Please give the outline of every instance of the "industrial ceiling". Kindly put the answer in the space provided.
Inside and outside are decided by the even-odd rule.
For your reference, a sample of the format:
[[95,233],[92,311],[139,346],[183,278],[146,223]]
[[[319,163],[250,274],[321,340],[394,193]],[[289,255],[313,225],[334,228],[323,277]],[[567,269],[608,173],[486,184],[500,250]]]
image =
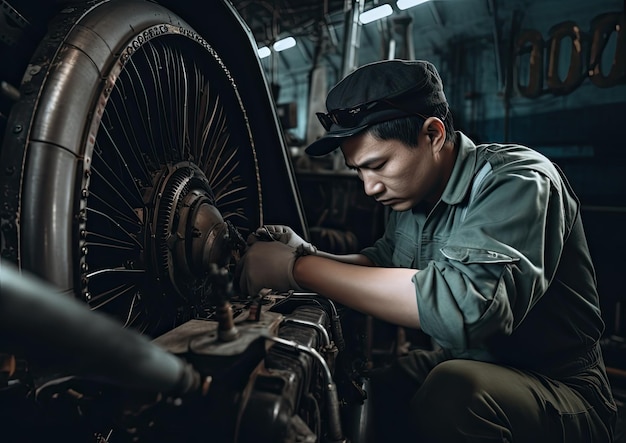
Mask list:
[[[320,61],[327,64],[340,75],[346,60],[346,45],[351,44],[359,50],[356,65],[383,58],[427,57],[433,53],[445,51],[447,46],[466,37],[499,39],[515,13],[519,14],[530,7],[542,4],[547,8],[557,2],[530,0],[433,0],[403,11],[397,7],[395,1],[369,0],[302,0],[269,0],[265,1],[233,0],[234,5],[248,25],[259,47],[267,45],[287,36],[293,36],[297,41],[296,47],[280,53],[274,53],[263,62],[271,81],[283,82],[278,79],[306,74]],[[393,7],[393,14],[383,20],[358,26],[358,30],[346,35],[347,26],[350,22],[352,11],[363,12],[386,3]]]
[[[232,0],[233,4],[249,27],[259,47],[270,46],[274,42],[287,36],[293,36],[297,43],[295,47],[279,52],[272,51],[261,63],[271,84],[279,91],[274,97],[278,103],[300,101],[303,95],[312,98],[326,96],[324,87],[313,90],[313,72],[323,71],[325,87],[330,87],[351,70],[363,64],[389,58],[410,58],[431,60],[446,74],[446,78],[468,78],[460,75],[459,69],[470,69],[472,78],[478,79],[486,73],[494,77],[493,86],[496,91],[503,91],[514,62],[516,40],[526,30],[536,30],[547,45],[552,30],[560,24],[568,22],[574,23],[588,42],[593,34],[593,20],[601,14],[624,11],[623,0],[598,0],[592,4],[585,0],[431,0],[405,10],[400,10],[395,0],[269,0],[262,1]],[[365,24],[358,23],[358,12],[370,10],[384,4],[390,5],[394,12],[384,19]],[[465,94],[473,94],[472,84],[454,88],[462,97],[448,97],[461,104]],[[490,54],[488,58],[476,57],[476,53]],[[308,103],[308,108],[324,106]],[[354,21],[356,16],[358,26],[350,26]]]

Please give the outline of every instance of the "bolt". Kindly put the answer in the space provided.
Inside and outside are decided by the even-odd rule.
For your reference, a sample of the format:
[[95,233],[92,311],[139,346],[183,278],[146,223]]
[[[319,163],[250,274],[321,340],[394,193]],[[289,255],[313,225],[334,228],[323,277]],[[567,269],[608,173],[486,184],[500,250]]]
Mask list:
[[13,133],[17,133],[16,134],[21,132],[23,128],[22,126],[18,124],[19,125],[15,125],[13,129]]

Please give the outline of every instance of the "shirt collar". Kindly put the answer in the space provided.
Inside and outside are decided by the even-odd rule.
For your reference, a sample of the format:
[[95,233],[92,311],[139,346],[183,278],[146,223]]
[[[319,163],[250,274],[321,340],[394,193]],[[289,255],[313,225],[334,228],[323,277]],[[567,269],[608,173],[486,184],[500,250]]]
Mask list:
[[450,177],[442,195],[441,200],[447,204],[452,205],[458,204],[463,200],[470,188],[476,167],[477,159],[477,149],[475,144],[466,136],[457,130],[457,142],[459,147],[453,169]]

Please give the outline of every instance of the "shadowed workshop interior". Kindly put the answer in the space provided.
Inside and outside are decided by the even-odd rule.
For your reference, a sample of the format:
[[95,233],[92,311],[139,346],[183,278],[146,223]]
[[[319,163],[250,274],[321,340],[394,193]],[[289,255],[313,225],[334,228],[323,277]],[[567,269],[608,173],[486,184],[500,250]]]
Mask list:
[[[337,152],[314,159],[303,150],[325,132],[314,115],[325,110],[325,97],[332,86],[362,64],[389,59],[427,59],[439,68],[456,126],[477,143],[522,143],[544,154],[564,171],[578,197],[596,276],[605,329],[601,344],[619,411],[626,397],[626,301],[623,289],[626,209],[626,150],[623,133],[626,98],[625,4],[617,0],[431,0],[401,10],[402,2],[375,0],[222,0],[202,3],[189,0],[1,0],[0,17],[0,277],[0,434],[15,442],[60,438],[67,442],[186,441],[338,441],[371,442],[366,370],[389,363],[412,348],[432,346],[426,334],[380,321],[313,293],[270,291],[249,298],[238,293],[232,281],[250,233],[263,224],[286,224],[321,250],[341,254],[356,253],[382,236],[388,212],[364,193],[362,183]],[[379,7],[387,16],[367,23],[362,14]],[[620,419],[615,441],[626,441]]]

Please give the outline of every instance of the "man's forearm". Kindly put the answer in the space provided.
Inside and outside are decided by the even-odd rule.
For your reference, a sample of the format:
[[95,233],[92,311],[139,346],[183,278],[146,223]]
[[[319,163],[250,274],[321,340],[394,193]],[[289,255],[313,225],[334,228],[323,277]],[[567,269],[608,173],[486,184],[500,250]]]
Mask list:
[[[293,269],[293,275],[298,284],[351,308],[361,312],[398,325],[414,328],[419,328],[420,324],[415,292],[412,277],[419,270],[400,268],[383,268],[344,263],[316,255],[302,256],[297,259]],[[362,259],[355,257],[357,262]]]
[[314,255],[321,257],[327,258],[344,263],[365,266],[375,266],[365,255],[359,254],[346,254],[338,255],[318,250]]

